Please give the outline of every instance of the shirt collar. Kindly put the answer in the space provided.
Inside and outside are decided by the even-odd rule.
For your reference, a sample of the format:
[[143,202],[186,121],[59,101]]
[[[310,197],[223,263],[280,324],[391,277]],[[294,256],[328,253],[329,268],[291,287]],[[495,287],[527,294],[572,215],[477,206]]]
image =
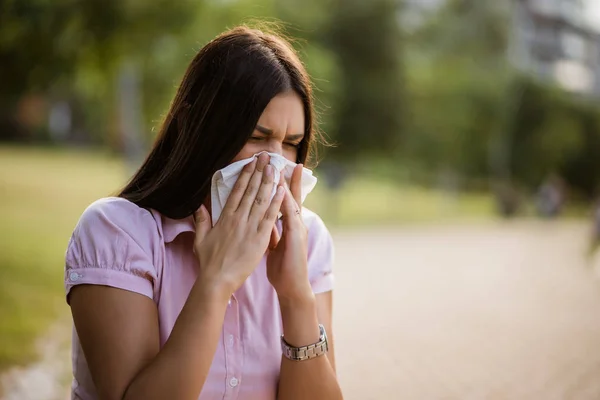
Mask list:
[[162,225],[163,231],[163,235],[165,243],[169,243],[175,240],[179,234],[186,232],[195,232],[195,227],[193,217],[194,216],[190,216],[182,219],[172,219],[165,216],[162,216],[163,221]]

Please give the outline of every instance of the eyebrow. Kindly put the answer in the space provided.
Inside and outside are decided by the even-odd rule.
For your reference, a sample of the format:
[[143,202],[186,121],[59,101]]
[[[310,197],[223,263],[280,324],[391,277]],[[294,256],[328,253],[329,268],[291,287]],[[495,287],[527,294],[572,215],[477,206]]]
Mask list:
[[[256,130],[265,135],[270,136],[274,134],[273,130],[262,126],[258,124],[256,126]],[[300,140],[304,138],[304,134],[302,133],[297,133],[299,134],[294,134],[286,135],[285,139],[288,140],[292,141],[296,140]]]

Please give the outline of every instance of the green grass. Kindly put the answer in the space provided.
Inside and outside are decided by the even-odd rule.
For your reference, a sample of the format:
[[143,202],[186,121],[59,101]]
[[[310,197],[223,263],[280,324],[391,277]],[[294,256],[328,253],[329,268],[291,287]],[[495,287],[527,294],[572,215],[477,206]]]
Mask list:
[[337,193],[330,193],[322,183],[307,199],[306,205],[321,215],[326,222],[341,226],[388,225],[433,223],[451,221],[471,221],[488,220],[495,214],[493,199],[489,194],[458,194],[454,197],[450,197],[439,190],[407,185],[397,185],[390,181],[361,178],[354,178],[346,183],[342,190]]
[[125,179],[124,168],[120,162],[103,154],[49,149],[36,149],[2,146],[0,153],[0,369],[16,364],[21,364],[31,361],[35,356],[34,341],[60,313],[69,311],[64,301],[63,288],[64,255],[70,235],[82,211],[93,201],[114,191]]
[[[63,283],[64,255],[69,237],[80,215],[87,205],[99,198],[113,193],[128,178],[122,161],[99,152],[0,146],[0,250],[0,369],[11,365],[28,363],[35,357],[34,341],[60,314],[69,312],[64,300]],[[399,186],[384,182],[357,178],[352,180],[336,195],[329,193],[322,182],[308,199],[307,205],[322,215],[326,222],[346,226],[351,225],[435,222],[455,218],[488,218],[493,212],[492,202],[487,195],[459,195],[449,207],[445,196],[436,191],[417,187]]]

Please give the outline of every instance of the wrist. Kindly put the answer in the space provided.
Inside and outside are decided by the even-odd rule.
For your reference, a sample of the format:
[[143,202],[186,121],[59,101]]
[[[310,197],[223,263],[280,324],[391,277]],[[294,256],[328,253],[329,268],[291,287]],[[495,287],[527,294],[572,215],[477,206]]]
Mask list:
[[315,296],[311,290],[310,295],[305,295],[302,297],[284,298],[280,298],[280,305],[283,327],[283,335],[286,342],[292,346],[299,347],[309,345],[317,342],[319,337],[319,325]]
[[211,303],[227,303],[230,299],[234,290],[233,290],[231,285],[226,281],[221,279],[211,279],[208,277],[199,275],[194,286],[195,286],[202,295],[204,301]]
[[302,308],[313,307],[315,304],[315,296],[313,291],[309,284],[305,285],[305,286],[297,288],[294,290],[287,293],[277,293],[279,302],[283,313],[284,309],[295,308],[301,307]]

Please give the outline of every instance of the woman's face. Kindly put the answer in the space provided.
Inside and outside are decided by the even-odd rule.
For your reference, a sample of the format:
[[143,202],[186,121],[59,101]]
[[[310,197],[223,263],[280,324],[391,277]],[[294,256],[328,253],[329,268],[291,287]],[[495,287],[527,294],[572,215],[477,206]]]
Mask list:
[[298,153],[298,147],[304,136],[305,123],[304,118],[304,110],[301,98],[294,91],[290,91],[275,96],[268,104],[260,117],[253,133],[251,137],[240,152],[236,156],[232,161],[233,162],[252,157],[255,154],[264,151],[280,154],[292,162],[296,162]]

